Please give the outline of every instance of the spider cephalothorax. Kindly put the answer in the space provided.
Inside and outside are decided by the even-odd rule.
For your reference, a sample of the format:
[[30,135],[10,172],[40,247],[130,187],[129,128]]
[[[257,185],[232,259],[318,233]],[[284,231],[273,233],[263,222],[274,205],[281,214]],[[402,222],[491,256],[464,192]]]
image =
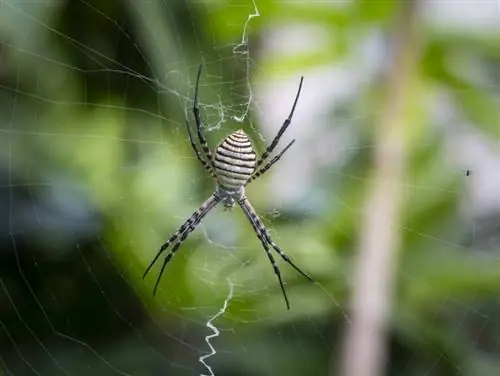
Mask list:
[[[279,269],[272,254],[270,247],[283,259],[306,278],[312,281],[311,277],[298,268],[271,238],[269,232],[251,205],[245,194],[245,186],[266,172],[270,167],[276,163],[295,141],[294,139],[279,153],[270,160],[268,158],[278,144],[281,137],[291,122],[300,93],[303,80],[302,76],[297,93],[290,113],[275,137],[258,160],[251,141],[244,131],[240,129],[231,134],[221,142],[212,154],[209,148],[203,131],[198,102],[198,89],[202,66],[200,66],[198,71],[194,98],[193,111],[197,128],[197,134],[201,149],[201,153],[192,135],[189,123],[186,121],[190,142],[198,160],[216,180],[216,186],[215,191],[184,223],[162,246],[144,273],[143,278],[147,275],[162,253],[172,244],[174,245],[164,260],[154,288],[155,294],[166,266],[182,243],[201,221],[217,204],[222,203],[226,209],[232,209],[237,203],[245,214],[262,244],[277,276],[288,309],[290,308],[289,303]],[[267,161],[266,165],[260,166]]]
[[222,186],[219,183],[216,187],[215,195],[219,197],[220,202],[223,204],[225,209],[233,209],[236,204],[240,200],[245,197],[245,191],[244,187],[240,187],[235,189],[229,189]]

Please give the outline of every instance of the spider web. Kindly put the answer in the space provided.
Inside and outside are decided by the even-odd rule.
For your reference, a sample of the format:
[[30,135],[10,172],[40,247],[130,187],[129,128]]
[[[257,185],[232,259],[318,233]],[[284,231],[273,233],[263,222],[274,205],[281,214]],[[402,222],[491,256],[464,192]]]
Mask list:
[[[164,2],[26,1],[0,0],[0,198],[2,234],[0,288],[0,375],[202,375],[328,374],[340,360],[341,327],[351,324],[347,308],[356,238],[359,234],[364,188],[373,182],[362,166],[375,146],[360,132],[379,112],[357,100],[385,63],[384,38],[376,30],[348,55],[331,65],[332,56],[323,52],[328,44],[343,45],[332,37],[322,25],[321,14],[348,6],[351,2],[266,2],[257,0]],[[428,105],[438,136],[413,143],[419,159],[415,173],[403,184],[411,219],[400,226],[409,250],[401,262],[394,318],[390,333],[391,346],[390,373],[397,375],[497,375],[499,350],[498,247],[500,181],[498,143],[466,122],[448,94],[438,90],[430,94],[437,104]],[[293,122],[281,144],[297,137],[296,144],[268,175],[249,186],[248,195],[277,243],[303,268],[319,281],[311,286],[279,259],[292,309],[286,311],[277,280],[259,243],[242,213],[214,209],[187,240],[167,268],[155,299],[151,293],[159,269],[157,265],[143,282],[141,275],[159,247],[214,189],[190,149],[183,118],[194,124],[191,112],[198,63],[205,64],[200,86],[200,103],[211,148],[230,132],[243,127],[261,151],[288,115],[302,73],[306,81]],[[464,26],[479,33],[497,33],[498,8],[486,1],[473,9],[432,2],[425,16],[445,33]],[[308,7],[317,7],[317,25],[302,24],[294,14]],[[498,94],[498,83],[484,83],[480,73],[470,79]],[[271,13],[278,21],[280,12],[296,20],[266,26]],[[450,94],[466,94],[473,89],[459,87]]]

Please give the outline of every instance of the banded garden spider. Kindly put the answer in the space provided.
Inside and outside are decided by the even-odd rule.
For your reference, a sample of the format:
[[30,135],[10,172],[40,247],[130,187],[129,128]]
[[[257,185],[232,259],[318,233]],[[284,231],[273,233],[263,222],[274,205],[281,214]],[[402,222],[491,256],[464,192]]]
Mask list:
[[153,291],[155,296],[160,281],[166,267],[183,242],[209,212],[219,203],[223,203],[225,208],[230,209],[237,203],[241,208],[248,219],[261,243],[271,263],[280,285],[287,308],[290,309],[289,301],[285,290],[280,271],[271,252],[269,245],[290,265],[297,271],[312,282],[314,281],[310,276],[297,267],[272,239],[268,230],[253,208],[245,194],[245,186],[269,170],[294,143],[295,139],[288,143],[284,149],[270,160],[264,166],[260,167],[266,161],[277,145],[280,139],[290,124],[301,92],[303,77],[301,77],[299,87],[290,113],[275,137],[258,160],[250,139],[243,130],[237,130],[222,141],[212,154],[208,146],[203,129],[198,101],[198,91],[202,65],[200,65],[197,76],[193,109],[194,116],[197,127],[197,134],[202,152],[198,149],[190,129],[189,123],[186,119],[187,128],[191,145],[198,160],[216,181],[215,191],[182,225],[162,246],[143,274],[144,279],[158,259],[170,245],[174,244],[164,260]]

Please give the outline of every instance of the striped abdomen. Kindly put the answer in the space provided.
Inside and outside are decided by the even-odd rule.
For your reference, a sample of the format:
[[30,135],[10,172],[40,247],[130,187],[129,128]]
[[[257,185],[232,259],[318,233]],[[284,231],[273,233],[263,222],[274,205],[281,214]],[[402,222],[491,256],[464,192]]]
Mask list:
[[215,171],[218,181],[223,187],[233,189],[243,186],[247,180],[251,177],[255,169],[256,163],[256,154],[250,140],[244,131],[240,129],[227,137],[221,143],[216,149],[214,155],[214,163]]

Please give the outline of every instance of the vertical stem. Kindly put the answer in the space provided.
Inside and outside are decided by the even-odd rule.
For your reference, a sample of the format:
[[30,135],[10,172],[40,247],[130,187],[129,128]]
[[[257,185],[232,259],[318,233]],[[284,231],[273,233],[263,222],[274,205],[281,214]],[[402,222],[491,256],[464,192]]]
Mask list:
[[402,201],[402,183],[404,176],[406,153],[406,129],[411,122],[408,115],[409,98],[413,79],[418,67],[419,49],[418,0],[405,0],[401,3],[396,25],[393,31],[394,45],[386,74],[385,91],[385,99],[382,104],[381,114],[376,131],[376,146],[374,150],[374,176],[373,185],[368,195],[364,212],[359,250],[353,283],[354,288],[351,299],[351,322],[347,328],[343,346],[343,354],[340,376],[379,376],[383,374],[387,356],[386,336],[389,320],[395,280],[397,250],[400,245],[399,223]]

